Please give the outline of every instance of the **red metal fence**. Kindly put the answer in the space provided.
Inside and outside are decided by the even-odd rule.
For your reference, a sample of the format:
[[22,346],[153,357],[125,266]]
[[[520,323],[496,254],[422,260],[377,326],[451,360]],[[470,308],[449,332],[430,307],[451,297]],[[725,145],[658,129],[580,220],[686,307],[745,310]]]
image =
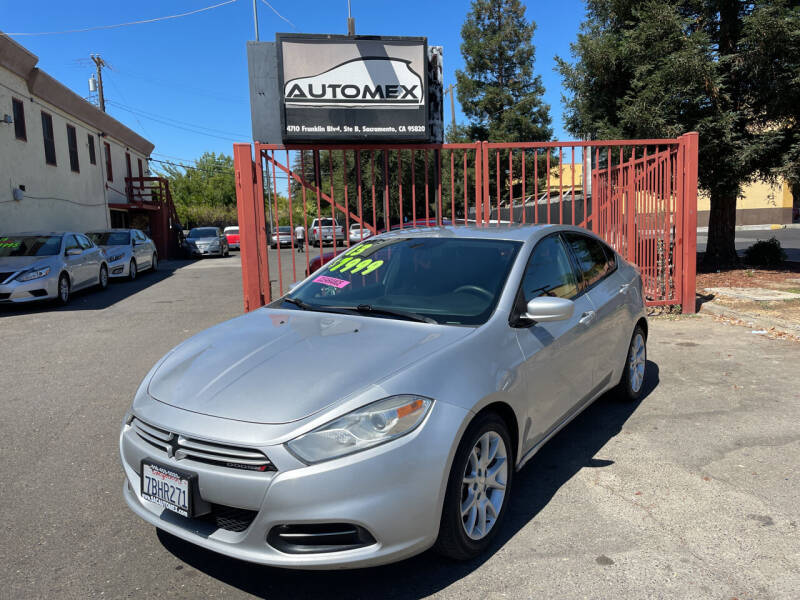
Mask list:
[[[249,144],[234,144],[245,310],[253,310],[285,292],[290,285],[363,237],[385,230],[434,225],[509,226],[513,223],[570,223],[592,230],[642,270],[647,305],[681,305],[684,313],[695,311],[695,274],[698,135],[692,133],[673,139],[577,142],[444,144],[440,145],[390,145],[284,146],[255,144],[256,162]],[[314,217],[335,220],[330,241],[312,227]],[[301,243],[292,233],[299,224],[306,232]],[[364,230],[350,240],[351,225]],[[283,236],[279,227],[289,228]]]

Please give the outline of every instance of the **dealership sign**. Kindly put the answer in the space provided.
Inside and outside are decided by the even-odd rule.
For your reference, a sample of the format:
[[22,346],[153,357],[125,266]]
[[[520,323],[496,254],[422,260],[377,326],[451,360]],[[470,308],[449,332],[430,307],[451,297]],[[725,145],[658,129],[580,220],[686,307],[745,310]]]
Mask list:
[[426,38],[277,34],[276,39],[281,117],[282,139],[286,142],[386,141],[428,141],[430,137],[427,82],[428,52]]

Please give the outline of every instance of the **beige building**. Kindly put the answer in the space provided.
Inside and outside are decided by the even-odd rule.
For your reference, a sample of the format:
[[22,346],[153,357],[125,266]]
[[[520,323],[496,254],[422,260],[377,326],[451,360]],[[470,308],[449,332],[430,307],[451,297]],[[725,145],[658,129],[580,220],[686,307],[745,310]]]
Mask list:
[[[800,204],[800,197],[795,200],[794,196],[800,195],[796,189],[794,195],[788,182],[772,184],[762,181],[758,181],[744,186],[742,194],[737,200],[736,219],[736,225],[785,224],[793,223],[793,212]],[[698,226],[707,226],[709,221],[710,201],[708,195],[701,192],[698,196],[697,218]]]
[[83,99],[36,66],[38,58],[11,39],[0,34],[0,233],[40,230],[71,230],[85,231],[93,228],[129,226],[130,219],[125,177],[149,176],[148,157],[154,148],[153,144]]

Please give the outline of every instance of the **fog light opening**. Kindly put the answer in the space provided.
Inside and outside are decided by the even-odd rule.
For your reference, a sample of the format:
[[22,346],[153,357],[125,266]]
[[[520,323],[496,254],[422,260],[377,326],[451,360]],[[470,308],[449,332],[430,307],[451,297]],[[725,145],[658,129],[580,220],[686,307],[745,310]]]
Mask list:
[[267,543],[279,551],[289,554],[302,554],[335,552],[360,548],[375,544],[376,540],[367,530],[360,526],[348,523],[321,523],[317,524],[304,524],[280,525],[272,528],[267,537]]

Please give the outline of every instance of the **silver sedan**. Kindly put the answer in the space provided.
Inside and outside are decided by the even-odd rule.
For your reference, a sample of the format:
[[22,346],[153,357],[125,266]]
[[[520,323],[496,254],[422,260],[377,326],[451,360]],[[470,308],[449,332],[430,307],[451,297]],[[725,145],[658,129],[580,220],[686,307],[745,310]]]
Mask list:
[[109,275],[107,260],[104,252],[83,234],[75,232],[29,232],[0,236],[0,303],[21,303],[54,298],[64,305],[68,302],[73,291],[96,285],[102,289],[107,286]]
[[102,248],[107,257],[110,277],[115,278],[127,277],[131,280],[135,280],[139,272],[148,269],[155,271],[158,267],[158,257],[155,243],[139,229],[109,229],[92,231],[86,234],[94,243]]
[[292,568],[336,568],[369,566],[398,560],[431,548],[454,559],[470,559],[484,551],[502,527],[516,473],[550,438],[603,393],[613,388],[622,399],[637,401],[645,388],[647,326],[640,273],[602,241],[583,229],[565,226],[406,229],[373,237],[337,257],[271,305],[216,326],[185,341],[161,359],[142,382],[122,426],[120,446],[125,478],[123,493],[129,507],[146,521],[194,544],[246,561]]

